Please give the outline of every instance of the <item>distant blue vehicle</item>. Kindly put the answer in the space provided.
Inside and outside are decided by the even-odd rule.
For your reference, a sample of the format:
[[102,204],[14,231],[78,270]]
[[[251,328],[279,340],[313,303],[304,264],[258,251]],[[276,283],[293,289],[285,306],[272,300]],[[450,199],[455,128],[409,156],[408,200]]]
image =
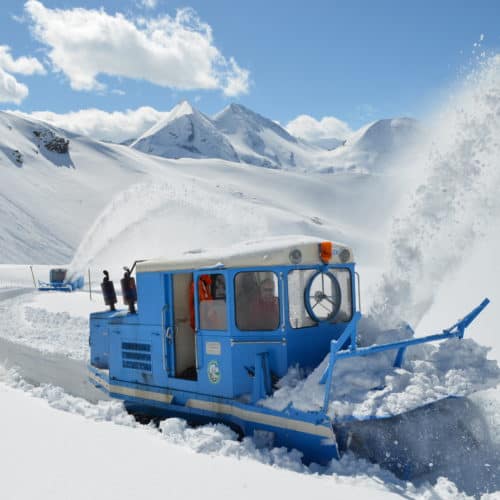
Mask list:
[[[465,329],[488,303],[487,299],[461,321],[441,334],[361,348],[357,346],[357,325],[361,316],[353,252],[347,246],[311,238],[289,238],[239,247],[224,255],[210,255],[198,252],[187,253],[177,260],[150,260],[137,263],[137,290],[128,268],[122,281],[123,296],[130,310],[115,311],[116,294],[107,274],[102,284],[105,300],[112,310],[90,314],[90,381],[109,395],[124,400],[127,409],[135,414],[159,417],[182,417],[192,423],[223,422],[245,436],[254,436],[272,446],[284,446],[301,450],[305,461],[324,463],[339,456],[348,445],[349,437],[341,432],[338,421],[328,413],[334,365],[341,358],[367,356],[383,351],[394,351],[394,367],[403,366],[406,349],[416,344],[451,338],[462,338]],[[312,411],[302,411],[290,405],[281,412],[258,403],[275,391],[277,381],[296,365],[311,372],[328,354],[329,363],[321,381],[325,388],[323,405]],[[138,311],[133,307],[137,298]]]
[[45,291],[53,290],[71,292],[75,290],[83,288],[84,284],[84,279],[83,275],[71,275],[68,279],[67,274],[67,269],[63,268],[55,268],[50,270],[50,274],[49,275],[50,281],[46,282],[38,280],[38,290]]

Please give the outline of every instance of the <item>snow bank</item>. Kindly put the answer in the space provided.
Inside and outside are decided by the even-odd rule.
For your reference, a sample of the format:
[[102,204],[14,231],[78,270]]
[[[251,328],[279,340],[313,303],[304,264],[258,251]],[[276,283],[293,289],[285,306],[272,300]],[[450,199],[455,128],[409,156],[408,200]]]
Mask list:
[[65,293],[61,292],[34,292],[21,296],[0,301],[0,316],[2,323],[0,330],[0,336],[13,342],[24,344],[44,352],[57,353],[81,360],[88,359],[88,336],[89,326],[88,321],[89,313],[103,309],[101,297],[97,296],[93,302],[89,301],[89,296],[82,292]]

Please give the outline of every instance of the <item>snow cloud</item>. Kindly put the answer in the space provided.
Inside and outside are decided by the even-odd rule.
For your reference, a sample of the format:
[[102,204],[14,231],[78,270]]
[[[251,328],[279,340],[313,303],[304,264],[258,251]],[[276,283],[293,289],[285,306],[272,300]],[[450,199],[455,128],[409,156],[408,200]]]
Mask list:
[[286,129],[293,135],[314,143],[321,142],[322,140],[336,138],[334,139],[345,140],[352,132],[348,124],[334,117],[323,117],[320,121],[308,115],[300,115],[286,125]]
[[56,126],[78,134],[89,136],[95,139],[119,142],[129,139],[138,137],[149,128],[168,115],[168,111],[162,112],[150,107],[141,107],[134,110],[128,110],[121,112],[108,112],[97,109],[85,109],[64,114],[59,114],[48,111],[41,111],[23,115],[44,121]]
[[76,8],[63,10],[46,8],[39,0],[28,0],[25,4],[25,10],[31,21],[32,32],[37,39],[49,48],[48,55],[55,70],[64,73],[69,79],[71,87],[76,90],[103,90],[106,86],[97,79],[98,75],[107,75],[148,81],[160,86],[186,90],[193,89],[220,89],[227,95],[233,96],[249,91],[249,72],[238,65],[234,59],[224,57],[214,44],[211,26],[201,20],[191,8],[179,9],[174,17],[166,15],[154,18],[130,19],[119,13],[111,15],[102,10]]

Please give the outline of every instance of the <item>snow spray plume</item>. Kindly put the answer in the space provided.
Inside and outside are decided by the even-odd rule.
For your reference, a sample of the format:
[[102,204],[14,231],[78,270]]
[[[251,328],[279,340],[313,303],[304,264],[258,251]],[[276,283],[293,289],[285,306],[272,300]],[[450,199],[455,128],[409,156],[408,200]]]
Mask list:
[[149,213],[157,208],[167,199],[173,196],[173,188],[167,185],[137,184],[115,196],[96,220],[85,236],[76,252],[70,267],[79,270],[84,269],[100,251],[116,239],[132,225],[137,223]]
[[498,197],[500,184],[500,54],[482,60],[476,69],[467,77],[462,89],[452,97],[446,109],[435,120],[430,140],[421,146],[422,155],[415,160],[413,168],[425,172],[426,181],[416,189],[405,212],[393,221],[389,264],[390,268],[383,276],[370,312],[384,327],[405,320],[415,327],[432,304],[438,288],[446,276],[456,272],[476,240],[487,232],[489,221],[498,220],[500,213]]
[[[201,183],[194,180],[166,182],[162,179],[134,185],[115,196],[96,220],[85,236],[76,252],[70,267],[76,270],[84,270],[90,264],[98,264],[110,267],[110,273],[115,273],[122,268],[119,264],[128,263],[140,258],[150,258],[174,252],[184,251],[206,242],[205,234],[210,231],[214,242],[239,239],[248,239],[252,236],[261,236],[266,230],[266,222],[245,200],[237,201],[244,207],[237,210],[218,194],[203,188]],[[185,219],[186,230],[179,227],[180,222],[176,219],[182,215]]]

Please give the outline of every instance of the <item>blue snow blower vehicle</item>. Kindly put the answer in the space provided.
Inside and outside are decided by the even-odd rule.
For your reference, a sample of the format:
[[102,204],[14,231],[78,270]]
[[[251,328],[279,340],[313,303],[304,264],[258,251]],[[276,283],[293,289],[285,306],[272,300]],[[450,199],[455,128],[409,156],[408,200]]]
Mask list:
[[[111,310],[90,314],[90,353],[89,376],[92,383],[110,396],[122,399],[130,413],[155,417],[181,417],[194,424],[222,421],[243,436],[251,436],[271,446],[283,446],[300,450],[306,462],[325,463],[339,456],[349,445],[349,439],[339,429],[348,419],[338,419],[330,409],[336,363],[345,358],[366,358],[381,352],[390,353],[393,367],[387,365],[387,370],[400,370],[406,362],[405,355],[411,346],[453,338],[462,339],[466,328],[487,305],[488,299],[451,327],[441,333],[421,338],[409,338],[379,345],[358,347],[357,335],[360,317],[359,282],[352,250],[344,245],[306,237],[289,237],[239,245],[228,251],[216,254],[195,251],[184,254],[177,260],[148,260],[135,263],[137,286],[129,268],[121,281],[124,302],[129,310],[115,310],[116,293],[107,273],[102,284],[104,299]],[[323,361],[324,371],[316,385],[322,389],[323,399],[318,407],[307,410],[296,408],[292,402],[280,410],[264,403],[272,399],[281,379],[292,369],[299,369],[308,374]]]
[[50,270],[49,277],[49,282],[38,280],[38,290],[43,291],[62,291],[71,292],[78,289],[82,289],[84,285],[84,278],[82,274],[76,275],[75,274],[68,276],[68,270],[64,268],[54,268]]

